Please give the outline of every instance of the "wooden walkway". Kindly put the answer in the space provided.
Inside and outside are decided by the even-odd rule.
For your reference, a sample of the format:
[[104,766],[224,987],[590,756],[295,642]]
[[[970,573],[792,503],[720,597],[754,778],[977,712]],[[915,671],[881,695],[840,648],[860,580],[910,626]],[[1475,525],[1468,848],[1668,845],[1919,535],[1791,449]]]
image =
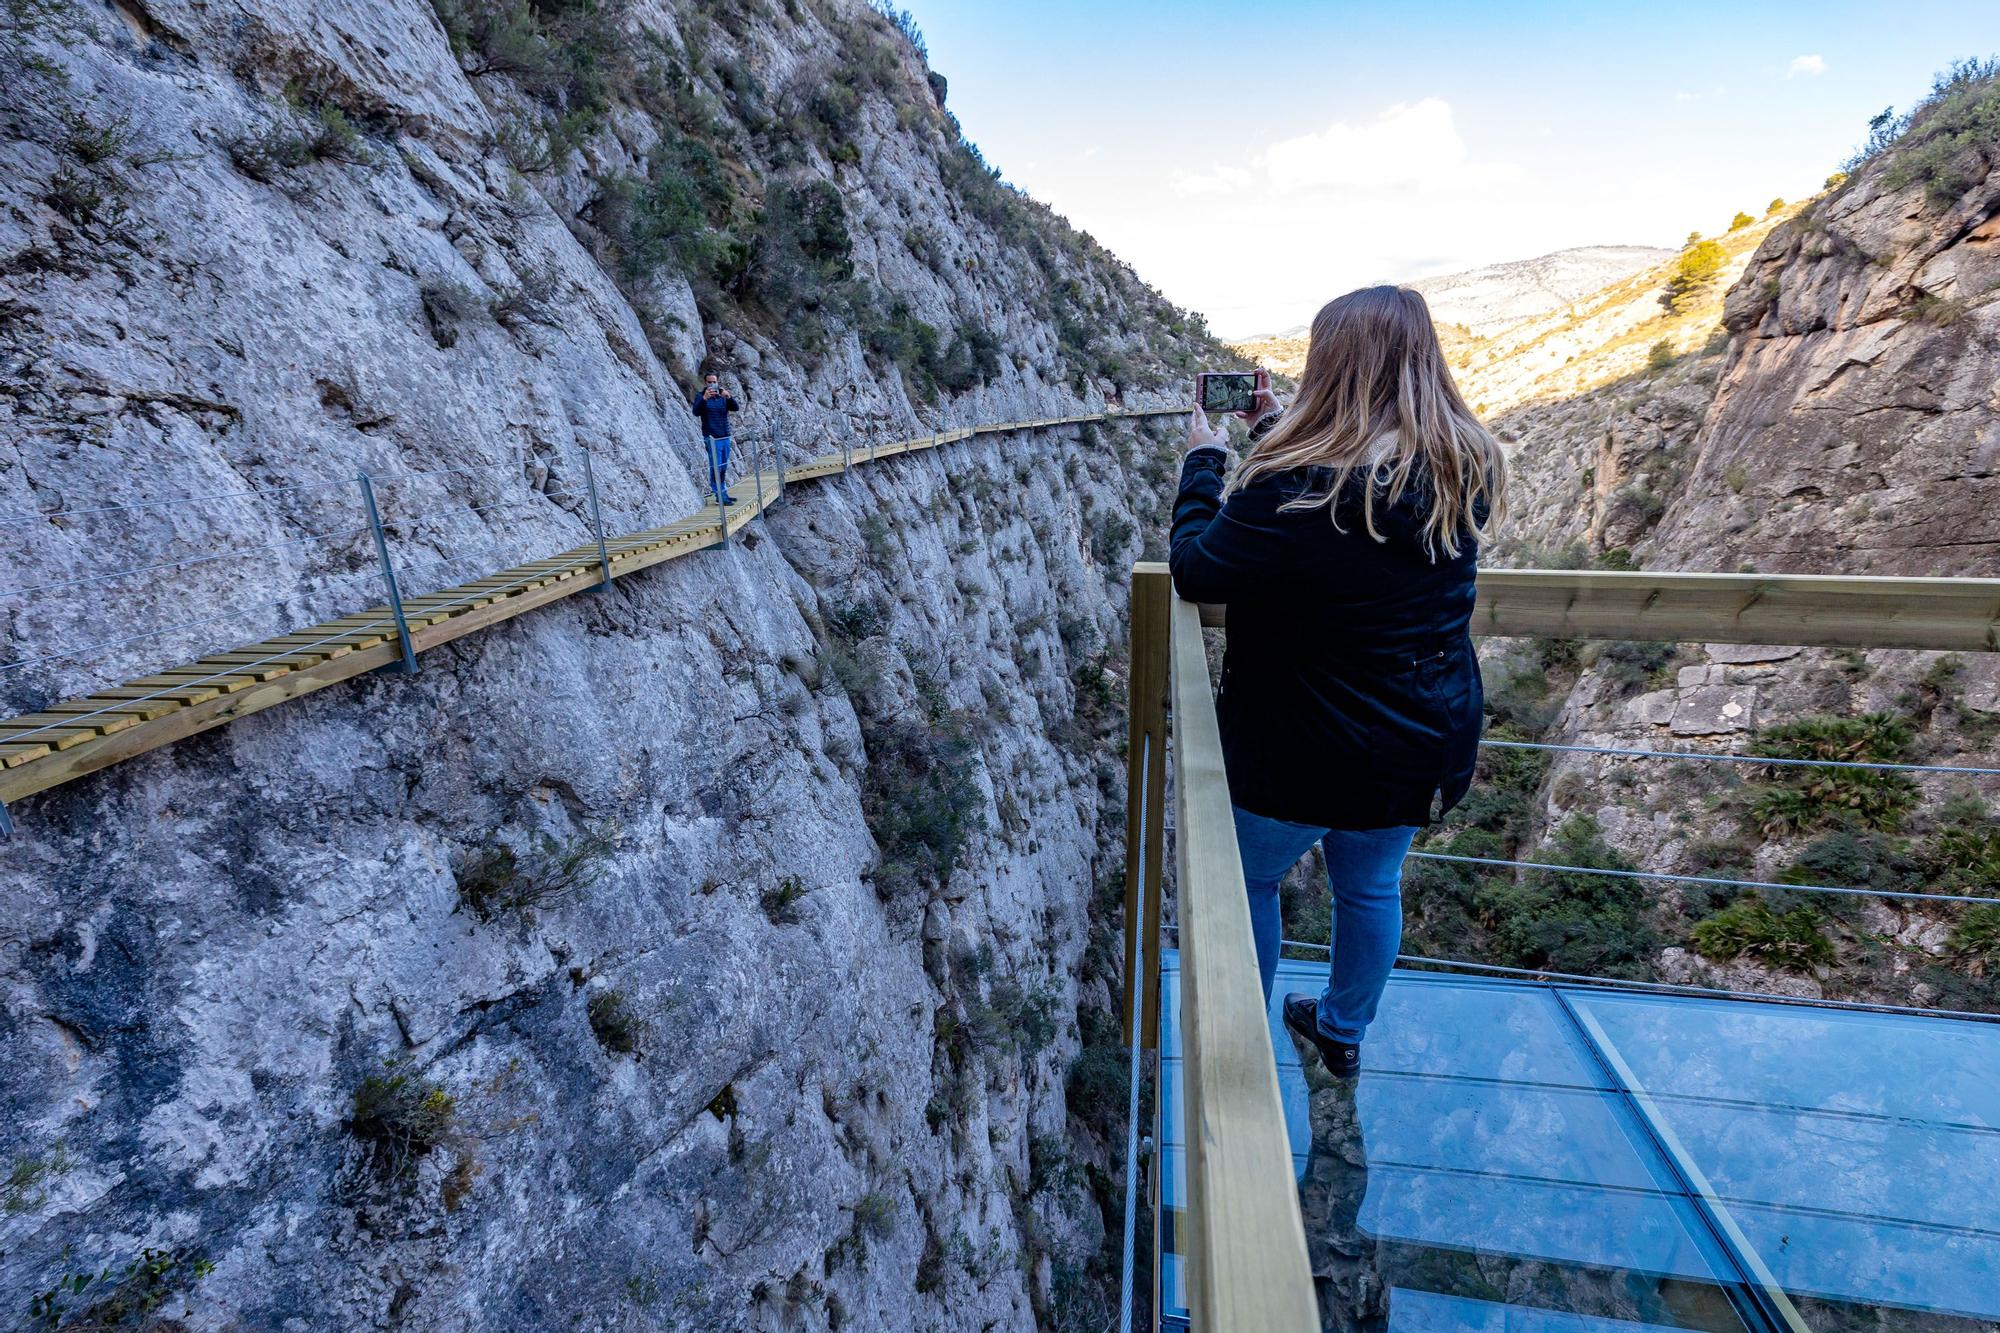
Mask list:
[[[402,660],[402,647],[391,606],[383,605],[201,659],[36,712],[0,720],[0,832],[5,830],[4,805],[167,744]],[[783,486],[833,476],[865,463],[965,440],[973,435],[1038,429],[1076,423],[1184,414],[1184,408],[1102,413],[983,425],[820,455],[792,468],[739,479],[733,489],[762,494],[730,505],[725,516],[715,505],[664,526],[606,540],[612,579],[720,544],[778,498]],[[605,583],[607,579],[595,540],[583,546],[403,602],[414,654]]]

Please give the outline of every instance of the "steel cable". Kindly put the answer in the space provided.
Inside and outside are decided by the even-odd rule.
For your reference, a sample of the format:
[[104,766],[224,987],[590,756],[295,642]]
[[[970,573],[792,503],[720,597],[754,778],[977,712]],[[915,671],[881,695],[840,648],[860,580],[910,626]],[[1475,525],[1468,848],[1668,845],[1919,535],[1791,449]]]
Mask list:
[[60,588],[84,585],[138,574],[183,568],[224,559],[307,545],[320,541],[344,539],[369,532],[367,525],[356,529],[313,534],[306,537],[257,547],[215,551],[180,560],[110,571],[40,584],[0,590],[0,597],[20,596]]
[[1411,859],[1635,879],[1654,880],[1719,887],[1730,887],[1931,901],[1948,901],[2000,906],[2000,897],[1892,890],[1863,887],[1796,884],[1545,863],[1434,852],[1413,851],[1408,854]]
[[1792,766],[1859,770],[1954,774],[1976,776],[2000,776],[2000,768],[1758,756],[1729,753],[1714,753],[1500,740],[1480,740],[1481,747],[1594,754],[1614,756],[1677,759],[1757,765]]

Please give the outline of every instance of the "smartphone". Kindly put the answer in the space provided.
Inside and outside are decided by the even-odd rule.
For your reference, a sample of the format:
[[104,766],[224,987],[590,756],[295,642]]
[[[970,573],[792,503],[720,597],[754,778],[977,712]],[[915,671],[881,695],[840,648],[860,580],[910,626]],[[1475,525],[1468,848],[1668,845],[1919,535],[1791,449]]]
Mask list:
[[1257,378],[1254,373],[1207,372],[1199,375],[1197,400],[1204,411],[1215,413],[1248,412],[1253,406]]

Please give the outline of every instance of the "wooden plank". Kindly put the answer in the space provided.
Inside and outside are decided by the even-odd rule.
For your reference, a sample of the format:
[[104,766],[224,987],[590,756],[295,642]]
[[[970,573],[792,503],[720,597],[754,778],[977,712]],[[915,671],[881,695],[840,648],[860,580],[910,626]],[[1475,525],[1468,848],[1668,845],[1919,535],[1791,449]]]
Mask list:
[[172,685],[213,688],[225,694],[238,692],[259,683],[257,677],[237,674],[220,674],[212,670],[203,670],[193,665],[169,670],[158,675],[127,683],[143,688],[156,682]]
[[164,718],[89,740],[64,752],[0,773],[0,801],[10,802],[298,696],[379,668],[400,657],[395,645],[385,644],[254,685],[251,689],[180,710]]
[[91,697],[108,699],[154,697],[171,700],[183,705],[202,702],[226,692],[215,684],[189,685],[155,677],[152,684],[138,680],[120,688],[102,691]]
[[29,743],[0,743],[0,770],[15,768],[43,758],[53,752],[48,745],[37,742]]
[[253,675],[265,681],[292,670],[316,664],[325,659],[325,654],[309,653],[288,653],[283,656],[268,652],[256,652],[254,646],[234,653],[212,655],[203,659],[196,665],[211,666],[218,670],[228,669],[234,674]]
[[0,741],[22,743],[24,739],[46,745],[57,750],[66,750],[82,744],[101,734],[110,734],[140,725],[139,719],[128,715],[111,714],[80,721],[76,716],[45,711],[10,717],[0,724]]
[[[127,715],[138,721],[150,721],[186,706],[182,701],[153,692],[121,692],[105,691],[83,698],[51,705],[43,712],[55,715]],[[210,698],[220,692],[209,691]]]
[[1250,922],[1198,609],[1177,599],[1171,607],[1171,693],[1176,784],[1176,857],[1180,917],[1181,1017],[1188,1185],[1186,1265],[1193,1327],[1209,1330],[1317,1330],[1320,1326]]

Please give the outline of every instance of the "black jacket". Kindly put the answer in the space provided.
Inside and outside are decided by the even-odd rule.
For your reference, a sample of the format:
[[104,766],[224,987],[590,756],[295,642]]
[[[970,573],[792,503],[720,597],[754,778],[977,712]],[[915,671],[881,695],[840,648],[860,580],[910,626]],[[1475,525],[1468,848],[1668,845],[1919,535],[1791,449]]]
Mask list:
[[1324,493],[1330,474],[1298,472],[1264,476],[1221,503],[1226,458],[1219,449],[1197,449],[1185,461],[1173,518],[1170,561],[1175,588],[1184,599],[1227,604],[1227,642],[1218,712],[1232,801],[1253,813],[1315,826],[1354,829],[1426,824],[1460,801],[1470,784],[1483,715],[1482,681],[1468,630],[1475,598],[1476,547],[1468,534],[1457,557],[1428,558],[1420,537],[1427,501],[1416,477],[1393,508],[1376,501],[1376,524],[1386,541],[1370,538],[1361,517],[1362,481],[1352,477],[1339,501],[1339,529],[1323,507],[1280,514],[1279,506],[1299,493]]
[[690,400],[691,411],[700,419],[704,436],[718,439],[730,436],[731,432],[727,413],[738,411],[738,403],[731,397],[721,393],[713,398],[705,397],[703,390],[697,390]]

